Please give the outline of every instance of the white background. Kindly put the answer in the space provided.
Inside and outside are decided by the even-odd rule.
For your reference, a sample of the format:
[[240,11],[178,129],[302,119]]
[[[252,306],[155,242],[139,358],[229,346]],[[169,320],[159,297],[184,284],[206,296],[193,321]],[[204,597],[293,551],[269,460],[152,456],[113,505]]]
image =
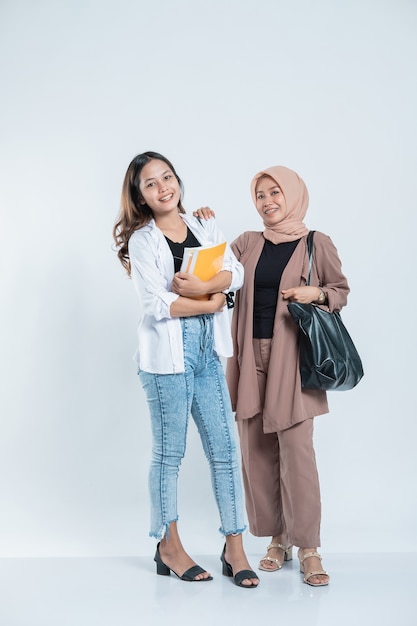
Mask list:
[[[306,225],[329,233],[338,248],[352,291],[343,317],[363,357],[366,376],[354,391],[330,394],[331,414],[316,419],[316,448],[321,479],[323,507],[322,544],[325,551],[417,551],[415,362],[415,333],[416,121],[417,3],[413,0],[122,0],[58,1],[0,0],[0,115],[1,289],[0,555],[8,557],[147,555],[155,549],[148,533],[147,473],[150,454],[150,434],[146,403],[131,359],[136,346],[137,298],[113,251],[111,232],[118,210],[122,180],[130,160],[139,152],[156,149],[172,160],[185,185],[185,206],[188,212],[201,205],[211,205],[228,239],[261,225],[249,195],[249,181],[258,170],[278,163],[293,168],[305,179],[311,197]],[[186,548],[199,554],[217,552],[222,542],[206,464],[193,424],[180,477],[180,526]],[[267,540],[245,537],[247,548],[263,552]]]

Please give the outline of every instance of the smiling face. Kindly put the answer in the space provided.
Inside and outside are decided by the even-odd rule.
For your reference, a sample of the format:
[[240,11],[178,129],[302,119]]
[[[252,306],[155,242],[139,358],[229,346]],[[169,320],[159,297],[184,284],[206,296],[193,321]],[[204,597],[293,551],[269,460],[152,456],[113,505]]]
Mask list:
[[139,188],[143,199],[139,203],[145,204],[151,209],[155,216],[161,215],[165,215],[172,211],[178,211],[180,200],[181,190],[176,176],[165,162],[157,159],[153,159],[146,164],[141,170]]
[[274,179],[268,176],[262,176],[258,181],[256,187],[256,207],[266,227],[273,227],[282,221],[285,217],[287,213],[287,208],[285,198],[279,186]]

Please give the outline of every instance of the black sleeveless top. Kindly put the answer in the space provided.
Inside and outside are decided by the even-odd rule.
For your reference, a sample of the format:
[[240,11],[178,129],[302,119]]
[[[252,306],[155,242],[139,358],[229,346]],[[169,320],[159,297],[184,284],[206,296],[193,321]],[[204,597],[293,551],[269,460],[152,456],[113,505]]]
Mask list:
[[273,328],[281,278],[284,270],[297,245],[300,240],[275,244],[265,239],[264,246],[255,271],[254,286],[253,338],[271,338],[273,334]]
[[165,238],[171,250],[173,256],[175,273],[179,271],[182,263],[184,252],[184,247],[197,247],[202,246],[198,240],[192,232],[187,225],[187,234],[186,239],[181,243],[171,241],[166,235]]

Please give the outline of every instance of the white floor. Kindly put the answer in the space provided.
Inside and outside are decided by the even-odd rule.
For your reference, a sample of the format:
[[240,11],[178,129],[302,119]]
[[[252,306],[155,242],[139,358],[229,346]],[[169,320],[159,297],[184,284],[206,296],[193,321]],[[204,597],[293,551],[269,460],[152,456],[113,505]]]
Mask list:
[[[231,580],[221,575],[219,556],[206,556],[196,560],[213,573],[214,581],[204,583],[189,583],[181,581],[173,575],[169,577],[157,576],[152,558],[52,559],[0,559],[0,626],[120,626],[234,625],[283,624],[310,626],[416,626],[417,554],[389,554],[325,554],[325,566],[332,576],[330,586],[315,589],[302,583],[297,560],[285,564],[280,572],[273,573],[259,572],[261,583],[258,589],[248,590],[236,587]],[[257,562],[257,555],[249,558],[254,567]]]

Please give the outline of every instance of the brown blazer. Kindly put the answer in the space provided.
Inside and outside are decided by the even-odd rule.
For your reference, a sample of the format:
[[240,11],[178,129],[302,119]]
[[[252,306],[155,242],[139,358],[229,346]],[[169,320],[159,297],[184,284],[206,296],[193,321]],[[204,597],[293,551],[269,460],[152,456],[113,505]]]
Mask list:
[[[227,362],[226,374],[233,407],[237,420],[244,420],[263,412],[264,432],[269,433],[287,429],[297,423],[328,412],[326,392],[319,390],[302,390],[300,379],[297,342],[298,330],[287,309],[287,303],[279,292],[275,318],[264,406],[261,407],[252,342],[253,325],[254,274],[264,243],[263,232],[248,231],[240,235],[230,246],[245,269],[244,285],[237,294],[232,323],[234,354]],[[331,311],[340,309],[346,304],[349,291],[347,281],[341,270],[341,264],[335,246],[327,235],[316,231],[314,238],[314,261],[310,285],[322,287],[328,299],[326,307]],[[303,237],[298,244],[282,275],[279,291],[306,283],[308,268],[307,238]]]

